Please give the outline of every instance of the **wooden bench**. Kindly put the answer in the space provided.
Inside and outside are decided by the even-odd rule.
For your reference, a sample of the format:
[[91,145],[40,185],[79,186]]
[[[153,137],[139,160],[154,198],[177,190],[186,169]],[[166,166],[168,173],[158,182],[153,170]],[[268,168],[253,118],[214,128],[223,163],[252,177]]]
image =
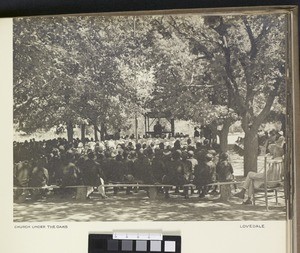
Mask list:
[[217,182],[206,185],[209,186],[220,186],[220,198],[218,198],[222,201],[228,201],[231,196],[232,196],[231,189],[231,185],[237,185],[243,182],[229,181],[227,182]]
[[[228,201],[231,196],[232,196],[231,189],[231,185],[237,185],[243,182],[231,181],[227,181],[229,182],[216,182],[205,185],[206,186],[220,186],[220,198],[218,198],[222,201]],[[184,187],[182,188],[196,188],[196,185],[192,184],[186,184],[182,186]]]
[[[135,184],[129,183],[119,183],[115,184],[109,184],[99,185],[106,188],[116,188],[125,187],[138,188],[142,188],[147,190],[148,196],[151,199],[156,199],[157,195],[158,195],[158,191],[160,188],[167,187],[171,188],[175,186],[171,185],[161,184],[139,184],[133,183]],[[76,189],[76,192],[75,199],[80,200],[85,200],[87,196],[87,192],[89,187],[96,187],[94,186],[81,185],[71,186],[65,186],[65,187],[54,185],[49,185],[51,186],[39,187],[13,187],[14,190],[24,190],[45,189],[49,190],[60,189],[68,189],[72,188]]]
[[[109,184],[99,185],[105,188],[114,188],[129,187],[133,188],[146,189],[149,199],[153,200],[157,198],[158,192],[160,188],[172,188],[177,187],[173,185],[161,184],[154,184],[132,183],[107,183]],[[39,187],[13,187],[14,190],[26,190],[43,189],[47,190],[62,189],[69,189],[71,188],[76,189],[75,199],[80,200],[85,200],[87,196],[87,192],[89,187],[96,187],[94,186],[81,185],[71,186],[65,186],[49,185],[51,186]],[[231,182],[217,182],[205,185],[208,186],[220,186],[220,201],[228,201],[231,196],[232,196],[231,191],[231,185],[237,185],[243,182],[229,181]],[[196,185],[192,184],[186,184],[181,187],[186,191],[190,188],[196,188]]]
[[121,183],[117,184],[107,184],[101,185],[106,188],[112,187],[113,188],[125,187],[138,188],[142,188],[147,190],[148,196],[151,199],[156,199],[156,198],[158,194],[158,190],[161,188],[166,188],[164,187],[172,188],[173,186],[174,185],[158,184],[145,184],[141,183],[141,184],[124,183]]

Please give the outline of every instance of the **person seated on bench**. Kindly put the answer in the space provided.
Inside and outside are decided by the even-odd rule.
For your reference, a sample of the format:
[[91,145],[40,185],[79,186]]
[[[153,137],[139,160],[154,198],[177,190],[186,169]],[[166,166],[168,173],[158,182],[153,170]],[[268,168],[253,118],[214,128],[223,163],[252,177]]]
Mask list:
[[[233,169],[232,165],[231,164],[228,160],[228,154],[224,152],[222,152],[219,156],[219,161],[217,162],[216,169],[216,178],[218,182],[229,182],[234,180]],[[217,190],[218,186],[217,185],[213,187],[215,187],[215,192],[213,193],[219,194],[219,192]],[[236,190],[236,185],[234,185],[234,186]],[[230,185],[229,186],[230,188]]]
[[83,185],[88,186],[87,191],[87,196],[85,196],[89,199],[91,194],[96,190],[100,193],[101,197],[104,198],[106,197],[105,192],[105,188],[101,185],[104,185],[104,181],[101,174],[100,166],[95,160],[95,156],[93,151],[92,150],[88,150],[87,157],[84,162],[82,171],[82,175]]
[[[181,157],[182,153],[180,150],[176,150],[172,152],[172,159],[166,163],[166,169],[167,173],[163,178],[162,182],[165,184],[169,184],[174,185],[178,187],[182,186],[187,183],[187,182],[184,176],[184,165],[181,160]],[[171,197],[169,195],[169,189],[165,187],[165,197],[167,198]]]
[[192,183],[192,182],[194,178],[194,169],[198,162],[197,160],[193,158],[194,154],[195,153],[191,150],[187,152],[185,151],[182,152],[182,162],[184,166],[184,176],[186,180],[187,183]]
[[[30,187],[46,187],[49,181],[49,176],[48,171],[45,167],[46,161],[46,157],[43,156],[38,159],[36,167],[33,168],[30,179],[29,184]],[[45,190],[41,189],[36,189],[32,190],[32,197],[33,199],[37,199],[45,195]]]
[[60,153],[58,148],[53,148],[53,149],[49,156],[48,169],[49,174],[49,178],[50,184],[56,184],[61,178],[61,158]]
[[209,154],[202,153],[201,155],[205,156],[201,158],[199,157],[202,161],[198,160],[199,164],[195,167],[195,175],[194,184],[196,185],[199,192],[199,198],[204,198],[207,193],[208,193],[209,187],[207,187],[207,184],[213,183],[215,175],[214,174],[216,170],[216,166],[214,162],[212,161],[213,159],[213,155],[208,153]]
[[14,163],[14,168],[13,172],[14,176],[14,186],[17,187],[28,187],[30,176],[32,170],[31,163],[27,160],[23,160],[25,161],[21,161],[15,164]]
[[[123,154],[119,151],[115,158],[111,163],[111,169],[110,167],[111,173],[111,181],[117,183],[123,182],[125,177],[124,178],[126,170],[124,161],[123,160]],[[119,190],[119,188],[118,187],[114,187],[114,194],[117,194]]]
[[162,182],[162,179],[163,177],[166,173],[165,165],[163,161],[163,150],[161,149],[156,148],[154,152],[155,153],[154,157],[152,161],[151,167],[152,171],[155,181],[155,182],[160,183]]
[[234,178],[233,173],[233,168],[231,164],[228,160],[228,154],[224,152],[222,152],[219,157],[219,160],[216,166],[217,178],[219,182],[224,182],[233,181]]
[[62,156],[61,176],[61,186],[65,189],[59,189],[58,193],[62,193],[63,197],[66,197],[70,195],[74,197],[76,190],[71,188],[65,188],[63,187],[70,186],[74,186],[78,184],[78,182],[79,176],[78,178],[79,171],[75,164],[73,163],[74,159],[74,155],[72,151],[68,150],[64,156]]
[[[248,205],[249,205],[253,204],[251,198],[253,194],[254,188],[257,188],[264,184],[263,180],[264,178],[264,173],[262,172],[255,172],[252,171],[248,172],[247,176],[243,185],[241,191],[234,195],[235,196],[244,199],[247,192],[247,199],[242,203]],[[272,159],[277,160],[281,160],[284,153],[283,144],[284,146],[284,137],[277,140],[279,141],[275,144],[271,144],[269,147],[270,154]],[[273,170],[268,170],[267,173],[267,178],[271,178],[273,177],[272,173],[277,173],[277,171]],[[254,180],[254,185],[253,183]]]
[[141,149],[140,148],[137,152],[137,159],[135,159],[133,166],[133,175],[136,181],[137,182],[147,184],[152,184],[156,182],[152,173],[151,162],[150,157],[154,156],[153,155],[153,152],[151,148],[147,148],[143,150]]
[[[135,153],[134,151],[130,151],[126,149],[124,149],[124,151],[122,155],[123,173],[123,175],[122,182],[127,183],[134,183],[133,171],[133,167],[135,155]],[[132,191],[132,187],[126,187],[126,194],[128,195],[132,194],[131,189]]]
[[[14,181],[13,183],[15,187],[28,187],[30,179],[30,177],[32,169],[32,165],[28,160],[24,160],[19,162],[14,165]],[[18,201],[24,201],[29,194],[29,192],[26,188],[26,190],[22,189],[16,189],[18,190],[14,191],[14,199]]]

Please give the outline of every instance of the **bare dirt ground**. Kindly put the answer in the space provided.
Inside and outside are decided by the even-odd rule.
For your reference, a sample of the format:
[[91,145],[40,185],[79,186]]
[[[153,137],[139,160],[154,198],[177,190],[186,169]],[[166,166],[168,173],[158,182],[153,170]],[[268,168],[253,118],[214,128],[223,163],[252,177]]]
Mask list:
[[178,195],[173,192],[170,199],[165,199],[163,195],[159,195],[157,199],[151,200],[148,198],[146,192],[142,190],[129,196],[122,192],[115,195],[111,192],[106,193],[110,198],[102,199],[97,193],[93,193],[92,198],[86,201],[77,201],[73,199],[65,199],[51,196],[46,199],[33,202],[29,201],[22,203],[14,203],[14,221],[19,222],[66,221],[166,221],[215,221],[238,220],[281,220],[285,219],[285,208],[283,196],[280,193],[279,204],[275,206],[275,199],[270,197],[270,210],[266,211],[263,199],[257,201],[256,205],[243,205],[241,199],[233,197],[227,202],[221,202],[218,200],[219,196],[208,196],[204,199],[199,199],[197,194],[192,195],[190,199],[185,199],[182,195]]

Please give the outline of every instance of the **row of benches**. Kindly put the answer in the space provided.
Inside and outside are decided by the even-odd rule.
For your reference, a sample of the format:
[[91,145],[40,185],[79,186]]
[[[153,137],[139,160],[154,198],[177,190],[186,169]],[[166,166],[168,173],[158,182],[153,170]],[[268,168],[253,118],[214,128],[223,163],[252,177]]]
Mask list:
[[[149,199],[156,199],[159,191],[159,189],[166,188],[173,188],[177,187],[173,185],[161,184],[156,184],[124,183],[111,183],[107,184],[101,185],[101,187],[108,188],[122,188],[120,187],[126,188],[130,187],[131,188],[145,189],[147,191]],[[78,200],[85,200],[87,195],[88,188],[93,186],[80,185],[74,186],[65,186],[65,187],[54,185],[42,187],[14,187],[13,190],[31,190],[46,189],[50,190],[59,189],[71,188],[76,189],[76,194],[75,198]],[[220,201],[226,201],[230,198],[231,194],[231,185],[237,185],[242,182],[231,181],[229,182],[217,182],[206,185],[209,186],[220,186]],[[186,184],[181,187],[186,190],[191,189],[195,189],[197,185],[191,184]]]

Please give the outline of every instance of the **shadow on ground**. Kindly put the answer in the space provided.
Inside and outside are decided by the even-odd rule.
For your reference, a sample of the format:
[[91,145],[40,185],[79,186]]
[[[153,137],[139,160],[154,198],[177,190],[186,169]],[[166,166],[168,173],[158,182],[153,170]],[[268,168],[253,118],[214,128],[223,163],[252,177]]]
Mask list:
[[259,201],[256,206],[250,205],[242,205],[240,199],[233,197],[227,202],[220,202],[217,197],[210,196],[204,199],[200,199],[195,195],[185,200],[183,196],[172,194],[170,199],[165,199],[161,196],[155,200],[149,200],[145,192],[141,191],[132,195],[127,195],[120,193],[116,196],[110,195],[109,199],[101,199],[98,194],[93,194],[92,199],[85,201],[77,201],[73,199],[65,199],[50,197],[44,200],[36,201],[29,201],[22,203],[14,203],[14,222],[33,222],[56,221],[159,221],[196,221],[259,220],[284,220],[286,214],[285,209],[284,200],[280,199],[279,204],[275,206],[275,200],[270,198],[270,208],[267,212],[263,201]]

